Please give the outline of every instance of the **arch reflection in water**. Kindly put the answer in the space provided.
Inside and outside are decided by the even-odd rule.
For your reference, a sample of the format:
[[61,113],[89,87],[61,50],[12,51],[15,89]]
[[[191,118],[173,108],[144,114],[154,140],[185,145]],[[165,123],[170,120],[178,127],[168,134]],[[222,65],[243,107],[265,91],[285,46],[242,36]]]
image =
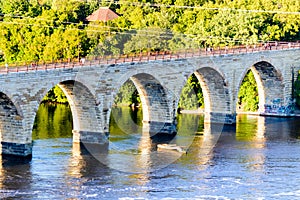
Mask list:
[[265,140],[266,126],[266,118],[262,116],[246,115],[238,115],[237,120],[238,118],[238,121],[236,131],[236,139],[239,141],[260,141],[264,142]]
[[[144,173],[156,170],[165,167],[171,163],[172,163],[181,157],[183,153],[176,151],[157,151],[157,145],[159,143],[164,142],[188,148],[193,140],[196,131],[198,127],[198,116],[188,115],[179,119],[178,126],[178,132],[174,139],[167,141],[151,140],[149,132],[143,132],[142,115],[140,110],[133,115],[128,115],[128,112],[133,112],[128,108],[113,108],[112,112],[118,112],[118,115],[112,114],[115,119],[111,119],[110,127],[110,148],[107,157],[108,163],[104,163],[110,167],[122,171],[137,173]],[[133,120],[132,117],[136,117]]]
[[72,137],[72,115],[71,110],[69,106],[65,104],[56,104],[42,103],[39,107],[35,120],[32,135],[33,140],[41,139],[58,138],[68,138]]
[[239,123],[237,123],[236,139],[239,143],[241,151],[245,151],[243,156],[242,156],[240,161],[248,170],[255,171],[264,171],[265,167],[266,157],[264,152],[266,140],[265,136],[266,130],[266,118],[261,116],[239,115],[238,117]]
[[74,178],[89,177],[94,177],[105,176],[110,174],[110,169],[92,156],[89,152],[82,144],[78,143],[73,143],[72,148],[72,154],[69,160],[69,166],[68,175],[69,175]]
[[210,163],[214,155],[213,149],[217,143],[221,133],[222,132],[218,132],[221,131],[223,126],[221,126],[217,124],[203,123],[204,121],[204,115],[200,115],[197,119],[199,125],[193,140],[192,144],[190,145],[186,156],[182,156],[179,162],[185,164],[183,165],[192,164],[196,164],[198,170],[203,170],[210,165]]

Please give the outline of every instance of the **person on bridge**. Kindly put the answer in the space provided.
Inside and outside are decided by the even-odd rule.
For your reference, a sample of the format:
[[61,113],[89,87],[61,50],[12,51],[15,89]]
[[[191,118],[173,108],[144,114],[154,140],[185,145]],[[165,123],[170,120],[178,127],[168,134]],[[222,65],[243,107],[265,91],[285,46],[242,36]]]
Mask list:
[[85,62],[85,58],[81,58],[80,61],[81,64],[83,65]]

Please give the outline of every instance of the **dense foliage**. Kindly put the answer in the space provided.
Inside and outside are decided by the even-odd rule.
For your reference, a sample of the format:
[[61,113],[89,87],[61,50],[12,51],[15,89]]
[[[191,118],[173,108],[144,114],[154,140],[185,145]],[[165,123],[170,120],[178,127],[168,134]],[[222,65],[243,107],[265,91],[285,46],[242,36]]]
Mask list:
[[128,80],[122,85],[116,96],[114,100],[114,104],[120,106],[128,106],[133,104],[133,102],[136,106],[140,105],[140,99],[136,88],[131,80]]
[[253,73],[249,70],[244,79],[241,85],[240,90],[238,96],[238,105],[242,111],[256,111],[258,108],[259,98],[258,94],[258,90],[257,86]]
[[203,108],[204,106],[204,101],[201,87],[198,80],[194,74],[191,76],[190,76],[186,84],[183,88],[182,91],[180,98],[179,105],[178,105],[180,109],[192,110],[193,109]]
[[43,102],[60,103],[64,104],[68,103],[68,102],[67,98],[62,90],[57,86],[55,86],[55,87],[51,89],[43,99]]
[[[96,0],[83,1],[75,0],[14,0],[10,1],[0,0],[1,21],[0,26],[0,48],[3,59],[6,63],[44,60],[49,61],[60,59],[74,59],[81,56],[92,55],[114,54],[144,50],[180,49],[184,48],[223,45],[231,45],[239,43],[249,44],[269,40],[296,40],[300,38],[299,31],[300,15],[281,13],[283,12],[295,12],[300,10],[300,2],[296,0],[255,0],[251,1],[245,0],[153,0],[138,1],[134,0],[121,0],[114,3],[106,3]],[[96,22],[86,23],[85,18],[99,7],[108,5],[121,16],[117,19],[107,22]],[[277,12],[259,12],[264,10]],[[251,10],[251,12],[244,11]]]

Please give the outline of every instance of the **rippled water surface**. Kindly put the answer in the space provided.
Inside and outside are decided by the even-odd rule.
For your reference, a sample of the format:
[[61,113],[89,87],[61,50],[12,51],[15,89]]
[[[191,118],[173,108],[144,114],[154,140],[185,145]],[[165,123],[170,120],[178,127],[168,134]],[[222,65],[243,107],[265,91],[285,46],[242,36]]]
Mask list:
[[[38,119],[33,132],[34,143],[32,160],[27,162],[3,158],[0,167],[0,197],[13,199],[173,199],[300,199],[300,130],[300,120],[296,118],[274,118],[250,116],[238,116],[237,125],[222,127],[203,124],[203,117],[194,115],[180,115],[178,127],[179,133],[171,143],[183,146],[187,149],[187,153],[182,153],[172,150],[157,150],[155,143],[143,134],[140,120],[141,112],[134,113],[126,109],[115,109],[113,115],[116,119],[111,120],[111,133],[109,151],[96,159],[85,150],[72,142],[70,115],[69,111],[59,106],[53,106],[49,108],[45,107]],[[55,125],[49,125],[46,121],[54,121]]]

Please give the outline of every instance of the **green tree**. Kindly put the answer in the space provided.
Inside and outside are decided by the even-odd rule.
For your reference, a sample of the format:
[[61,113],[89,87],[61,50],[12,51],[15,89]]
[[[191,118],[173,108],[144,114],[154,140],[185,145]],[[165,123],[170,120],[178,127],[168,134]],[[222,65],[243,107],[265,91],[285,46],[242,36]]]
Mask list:
[[203,108],[204,106],[204,100],[201,87],[197,78],[194,74],[192,74],[187,81],[186,85],[184,86],[182,90],[178,107],[182,109],[188,110],[197,109],[200,107]]
[[51,89],[46,95],[43,99],[42,103],[43,102],[47,102],[56,103],[67,104],[68,102],[67,98],[64,93],[60,88],[60,87],[56,85],[56,86]]
[[244,111],[257,111],[259,102],[259,99],[257,86],[254,75],[253,74],[251,70],[249,70],[246,75],[242,82],[238,96],[238,106]]
[[29,10],[30,4],[28,0],[11,0],[9,1],[5,0],[1,0],[0,3],[1,9],[4,14],[17,15],[22,15],[27,14],[27,13]]
[[140,104],[140,101],[137,90],[135,86],[131,80],[128,80],[122,85],[117,94],[114,100],[114,104],[116,105],[123,106],[128,106],[134,103]]
[[150,51],[157,51],[170,50],[169,45],[169,40],[173,37],[172,33],[171,33],[166,30],[158,28],[148,28],[146,29],[137,31],[133,36],[128,39],[124,45],[124,53],[136,52],[145,51],[145,52]]

